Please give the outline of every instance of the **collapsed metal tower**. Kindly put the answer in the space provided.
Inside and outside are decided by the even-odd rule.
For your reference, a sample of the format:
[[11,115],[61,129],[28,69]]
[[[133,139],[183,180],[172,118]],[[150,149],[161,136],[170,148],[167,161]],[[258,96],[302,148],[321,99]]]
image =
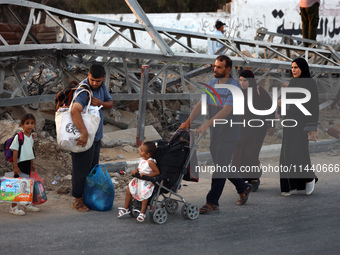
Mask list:
[[[339,90],[340,56],[331,46],[317,42],[280,34],[270,33],[263,28],[258,30],[254,40],[250,40],[205,34],[153,26],[136,0],[125,0],[138,19],[139,24],[106,19],[71,13],[32,2],[19,0],[0,0],[0,9],[8,15],[16,24],[8,25],[14,33],[0,32],[0,106],[22,105],[46,102],[52,102],[55,96],[54,89],[62,83],[64,87],[72,80],[79,81],[69,67],[88,68],[91,63],[96,62],[103,63],[108,73],[105,84],[109,84],[111,75],[118,74],[125,77],[128,93],[112,94],[113,100],[136,100],[140,99],[141,81],[145,78],[140,75],[142,65],[147,65],[153,77],[148,83],[148,100],[192,99],[200,96],[196,89],[201,86],[196,83],[193,78],[210,72],[212,78],[211,65],[214,61],[216,56],[197,52],[195,43],[199,40],[207,41],[217,41],[224,46],[215,54],[228,54],[233,61],[233,75],[237,74],[241,68],[251,68],[259,81],[276,81],[280,84],[289,79],[288,74],[292,60],[297,56],[301,56],[307,59],[314,78],[323,78],[318,83],[321,98],[325,101],[320,108],[336,104],[340,96]],[[53,79],[48,80],[45,84],[41,84],[38,92],[30,93],[27,88],[28,84],[36,82],[33,75],[45,68],[52,68],[58,75]],[[43,37],[41,29],[47,17],[55,24],[55,29],[64,34],[65,36],[59,40],[55,37],[50,38]],[[89,41],[80,41],[76,27],[76,23],[84,23],[94,25]],[[147,49],[138,44],[136,37],[136,32],[148,34],[156,45],[156,49]],[[101,46],[96,41],[97,31],[101,26],[114,31],[114,35]],[[10,76],[15,76],[16,84],[14,91],[4,89],[4,80]],[[178,93],[167,93],[167,88],[178,83],[181,88]],[[150,87],[156,79],[161,79],[161,89],[157,92]],[[123,38],[126,42],[126,48],[117,47],[116,43],[118,38]],[[15,11],[19,8],[27,9],[28,17],[22,17]],[[176,43],[183,48],[183,52],[176,52],[170,48]],[[309,42],[313,44],[309,47],[303,47],[301,42]],[[71,37],[71,42],[65,42],[66,35]],[[244,50],[255,53],[251,58]],[[33,24],[41,16],[41,24]],[[65,20],[69,23],[71,27],[65,26]],[[126,36],[125,30],[129,31],[130,36]],[[273,38],[280,38],[279,42]]]

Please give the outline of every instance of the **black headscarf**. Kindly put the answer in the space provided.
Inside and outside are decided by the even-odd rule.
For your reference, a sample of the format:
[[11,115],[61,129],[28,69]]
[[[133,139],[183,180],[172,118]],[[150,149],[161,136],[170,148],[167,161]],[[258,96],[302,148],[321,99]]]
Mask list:
[[239,77],[243,77],[249,81],[249,87],[252,87],[253,89],[253,91],[257,89],[257,85],[253,72],[250,70],[244,70],[240,73]]
[[301,71],[301,74],[299,78],[309,78],[311,77],[308,64],[306,60],[303,58],[296,58],[292,63],[296,62],[295,63],[297,64]]
[[[245,78],[249,83],[249,87],[251,87],[252,91],[253,107],[258,110],[262,110],[269,109],[272,105],[272,100],[268,93],[262,88],[258,86],[254,75],[251,70],[243,70],[239,76]],[[242,91],[245,97],[244,103],[245,115],[240,117],[247,121],[253,119],[261,119],[265,121],[265,119],[275,119],[275,112],[270,115],[259,116],[254,114],[250,112],[248,105],[248,89],[243,89]],[[242,128],[242,139],[249,139],[261,135],[266,132],[267,128],[268,128],[269,122],[264,122],[267,123],[261,128],[252,128],[248,126]]]

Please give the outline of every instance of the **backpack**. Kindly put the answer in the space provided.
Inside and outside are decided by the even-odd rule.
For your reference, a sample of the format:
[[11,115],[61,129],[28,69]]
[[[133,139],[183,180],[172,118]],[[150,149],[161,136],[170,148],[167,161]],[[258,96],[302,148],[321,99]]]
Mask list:
[[24,141],[24,136],[23,132],[18,132],[18,133],[6,140],[4,144],[4,152],[6,161],[11,162],[13,162],[13,152],[10,148],[11,145],[16,135],[18,135],[19,147],[18,154],[18,158],[20,157],[21,147]]
[[57,110],[62,107],[69,107],[69,106],[71,103],[73,96],[74,92],[80,87],[85,86],[89,87],[85,89],[91,90],[90,89],[90,86],[85,83],[81,83],[78,85],[79,84],[75,81],[72,81],[66,88],[59,92],[57,94],[54,100],[55,101],[56,109]]

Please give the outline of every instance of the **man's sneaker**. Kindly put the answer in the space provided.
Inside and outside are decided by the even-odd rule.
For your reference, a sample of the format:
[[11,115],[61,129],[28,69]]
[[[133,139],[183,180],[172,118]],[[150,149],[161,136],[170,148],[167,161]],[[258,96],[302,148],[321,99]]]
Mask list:
[[35,212],[41,211],[39,210],[41,209],[31,204],[28,204],[24,206],[24,210],[26,211]]
[[25,215],[25,212],[22,210],[17,206],[13,207],[10,207],[9,213],[12,214],[21,216]]

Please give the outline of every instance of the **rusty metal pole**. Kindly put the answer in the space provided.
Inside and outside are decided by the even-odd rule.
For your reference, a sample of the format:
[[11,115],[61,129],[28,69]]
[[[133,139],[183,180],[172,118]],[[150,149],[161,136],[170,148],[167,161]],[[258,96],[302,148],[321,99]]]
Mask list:
[[149,76],[149,72],[150,70],[148,65],[142,65],[141,75],[140,86],[140,93],[138,119],[137,131],[136,144],[139,147],[141,145],[145,138],[144,136],[145,132],[145,122],[146,116],[147,96],[148,86]]

